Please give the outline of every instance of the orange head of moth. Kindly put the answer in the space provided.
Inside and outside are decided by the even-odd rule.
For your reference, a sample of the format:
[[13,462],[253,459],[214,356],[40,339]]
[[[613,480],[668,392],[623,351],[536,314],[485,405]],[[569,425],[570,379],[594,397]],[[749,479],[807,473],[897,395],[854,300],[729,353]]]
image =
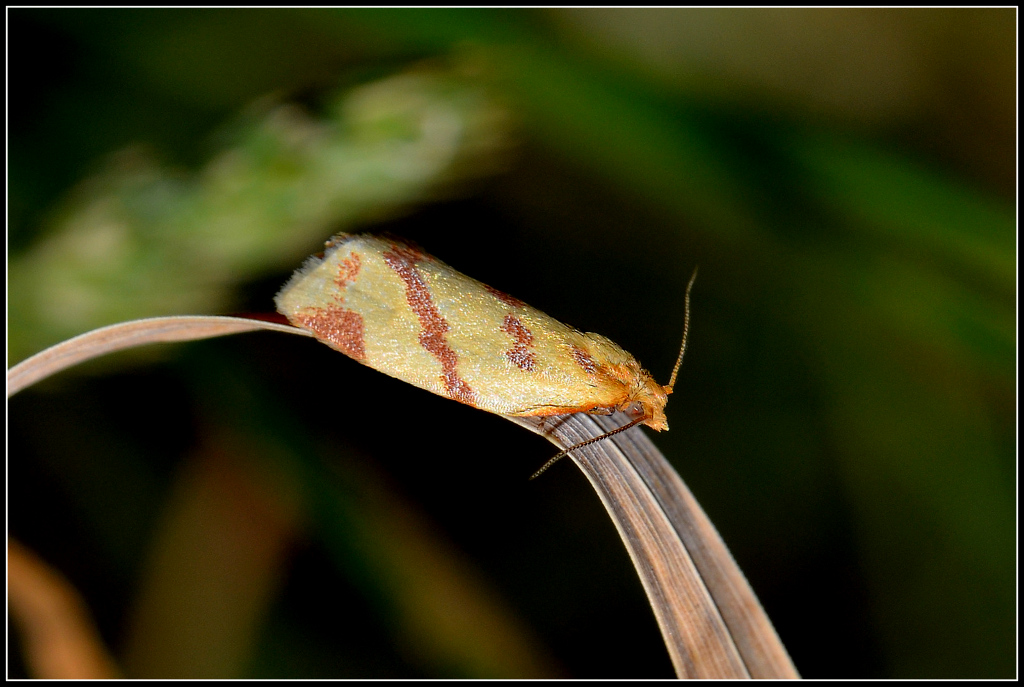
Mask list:
[[664,411],[670,389],[658,383],[649,372],[641,367],[637,361],[630,359],[623,363],[605,366],[605,370],[620,381],[628,390],[625,401],[615,409],[637,419],[639,424],[643,424],[657,431],[664,431],[669,428]]
[[626,412],[633,415],[637,414],[636,409],[644,416],[643,424],[657,431],[668,431],[668,425],[664,410],[667,401],[667,397],[671,390],[657,383],[650,374],[644,371],[643,379],[638,380],[637,386],[630,395],[632,399],[631,407]]
[[611,373],[630,388],[626,402],[615,408],[635,418],[630,422],[618,428],[565,449],[549,460],[529,478],[533,480],[561,458],[575,450],[603,440],[629,429],[638,424],[644,424],[657,431],[663,431],[669,429],[664,411],[668,395],[672,393],[687,345],[690,310],[690,294],[698,272],[696,268],[688,283],[685,295],[683,336],[680,351],[668,384],[661,385],[631,357],[619,364],[611,366]]

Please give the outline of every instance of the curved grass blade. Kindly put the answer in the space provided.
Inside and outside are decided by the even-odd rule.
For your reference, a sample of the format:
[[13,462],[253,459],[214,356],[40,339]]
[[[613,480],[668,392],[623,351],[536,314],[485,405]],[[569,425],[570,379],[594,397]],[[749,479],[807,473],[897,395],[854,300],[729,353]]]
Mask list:
[[255,319],[225,316],[169,316],[128,321],[93,330],[45,349],[9,369],[7,375],[7,397],[11,396],[23,389],[49,376],[90,359],[117,351],[148,344],[197,340],[264,329],[306,336],[312,336],[307,331],[287,325]]
[[[716,530],[670,464],[643,433],[634,429],[570,453],[596,490],[624,542],[651,603],[677,674],[681,677],[708,678],[795,678],[799,677],[768,618]],[[180,316],[135,320],[94,330],[44,350],[8,370],[8,397],[44,378],[89,359],[120,350],[153,343],[196,340],[263,329],[310,336],[305,330],[255,319],[220,316]],[[622,424],[622,417],[579,414],[544,418],[508,418],[564,448],[601,435]]]
[[[678,676],[690,678],[799,678],[798,674],[761,605],[716,530],[677,473],[649,439],[636,428],[570,453],[599,495],[622,538],[647,593]],[[625,415],[601,416],[579,414],[544,418],[508,418],[564,448],[605,433],[624,424]]]

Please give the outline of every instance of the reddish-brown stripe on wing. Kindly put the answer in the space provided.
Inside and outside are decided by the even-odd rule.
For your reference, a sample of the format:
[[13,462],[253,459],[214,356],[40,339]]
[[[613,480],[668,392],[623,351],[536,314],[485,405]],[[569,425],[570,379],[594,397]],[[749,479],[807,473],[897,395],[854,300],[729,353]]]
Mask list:
[[528,371],[533,371],[535,366],[535,354],[527,350],[532,346],[533,336],[529,329],[515,316],[508,314],[505,318],[501,329],[512,336],[515,340],[515,345],[505,353],[508,360],[522,369]]
[[525,303],[517,298],[514,297],[488,285],[484,285],[485,289],[499,300],[509,306],[517,308],[527,307]]
[[415,266],[416,262],[423,258],[423,254],[405,246],[393,244],[391,250],[383,252],[383,260],[397,273],[404,283],[407,301],[419,320],[421,327],[419,341],[422,346],[439,360],[442,366],[442,375],[446,390],[449,396],[466,404],[475,405],[475,394],[466,382],[459,377],[457,371],[457,355],[447,342],[444,335],[451,328],[433,303],[428,287]]
[[359,273],[361,266],[361,256],[353,251],[348,257],[341,261],[334,280],[340,291],[343,290],[351,283],[355,281]]
[[597,365],[589,354],[582,349],[576,346],[572,346],[572,355],[577,364],[585,371],[592,374],[597,371]]
[[329,342],[339,350],[353,358],[361,361],[365,359],[364,325],[362,315],[339,306],[328,306],[330,307],[299,312],[295,318],[300,324],[313,332],[319,339]]

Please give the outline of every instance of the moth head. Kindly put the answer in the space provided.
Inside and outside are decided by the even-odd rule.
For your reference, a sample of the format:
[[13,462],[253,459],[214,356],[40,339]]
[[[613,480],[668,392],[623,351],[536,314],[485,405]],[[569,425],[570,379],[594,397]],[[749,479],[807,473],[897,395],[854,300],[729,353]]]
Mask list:
[[629,399],[620,410],[634,417],[645,417],[643,424],[657,431],[664,431],[668,429],[668,425],[664,410],[667,400],[667,394],[665,388],[654,380],[647,371],[643,371],[641,378],[630,394]]

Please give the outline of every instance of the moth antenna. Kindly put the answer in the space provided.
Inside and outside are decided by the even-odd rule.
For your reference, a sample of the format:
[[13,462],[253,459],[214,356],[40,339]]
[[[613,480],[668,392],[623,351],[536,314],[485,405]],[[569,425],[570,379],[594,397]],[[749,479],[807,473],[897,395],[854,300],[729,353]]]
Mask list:
[[614,435],[627,430],[649,418],[643,416],[633,420],[625,425],[594,438],[592,438],[572,446],[562,451],[550,459],[528,479],[532,480],[538,477],[564,456],[575,450],[608,438]]
[[683,360],[687,345],[690,316],[690,294],[698,272],[698,267],[695,267],[685,292],[684,317],[684,328],[680,352],[674,367],[668,384],[664,387],[667,394],[671,394],[673,390],[679,370]]

